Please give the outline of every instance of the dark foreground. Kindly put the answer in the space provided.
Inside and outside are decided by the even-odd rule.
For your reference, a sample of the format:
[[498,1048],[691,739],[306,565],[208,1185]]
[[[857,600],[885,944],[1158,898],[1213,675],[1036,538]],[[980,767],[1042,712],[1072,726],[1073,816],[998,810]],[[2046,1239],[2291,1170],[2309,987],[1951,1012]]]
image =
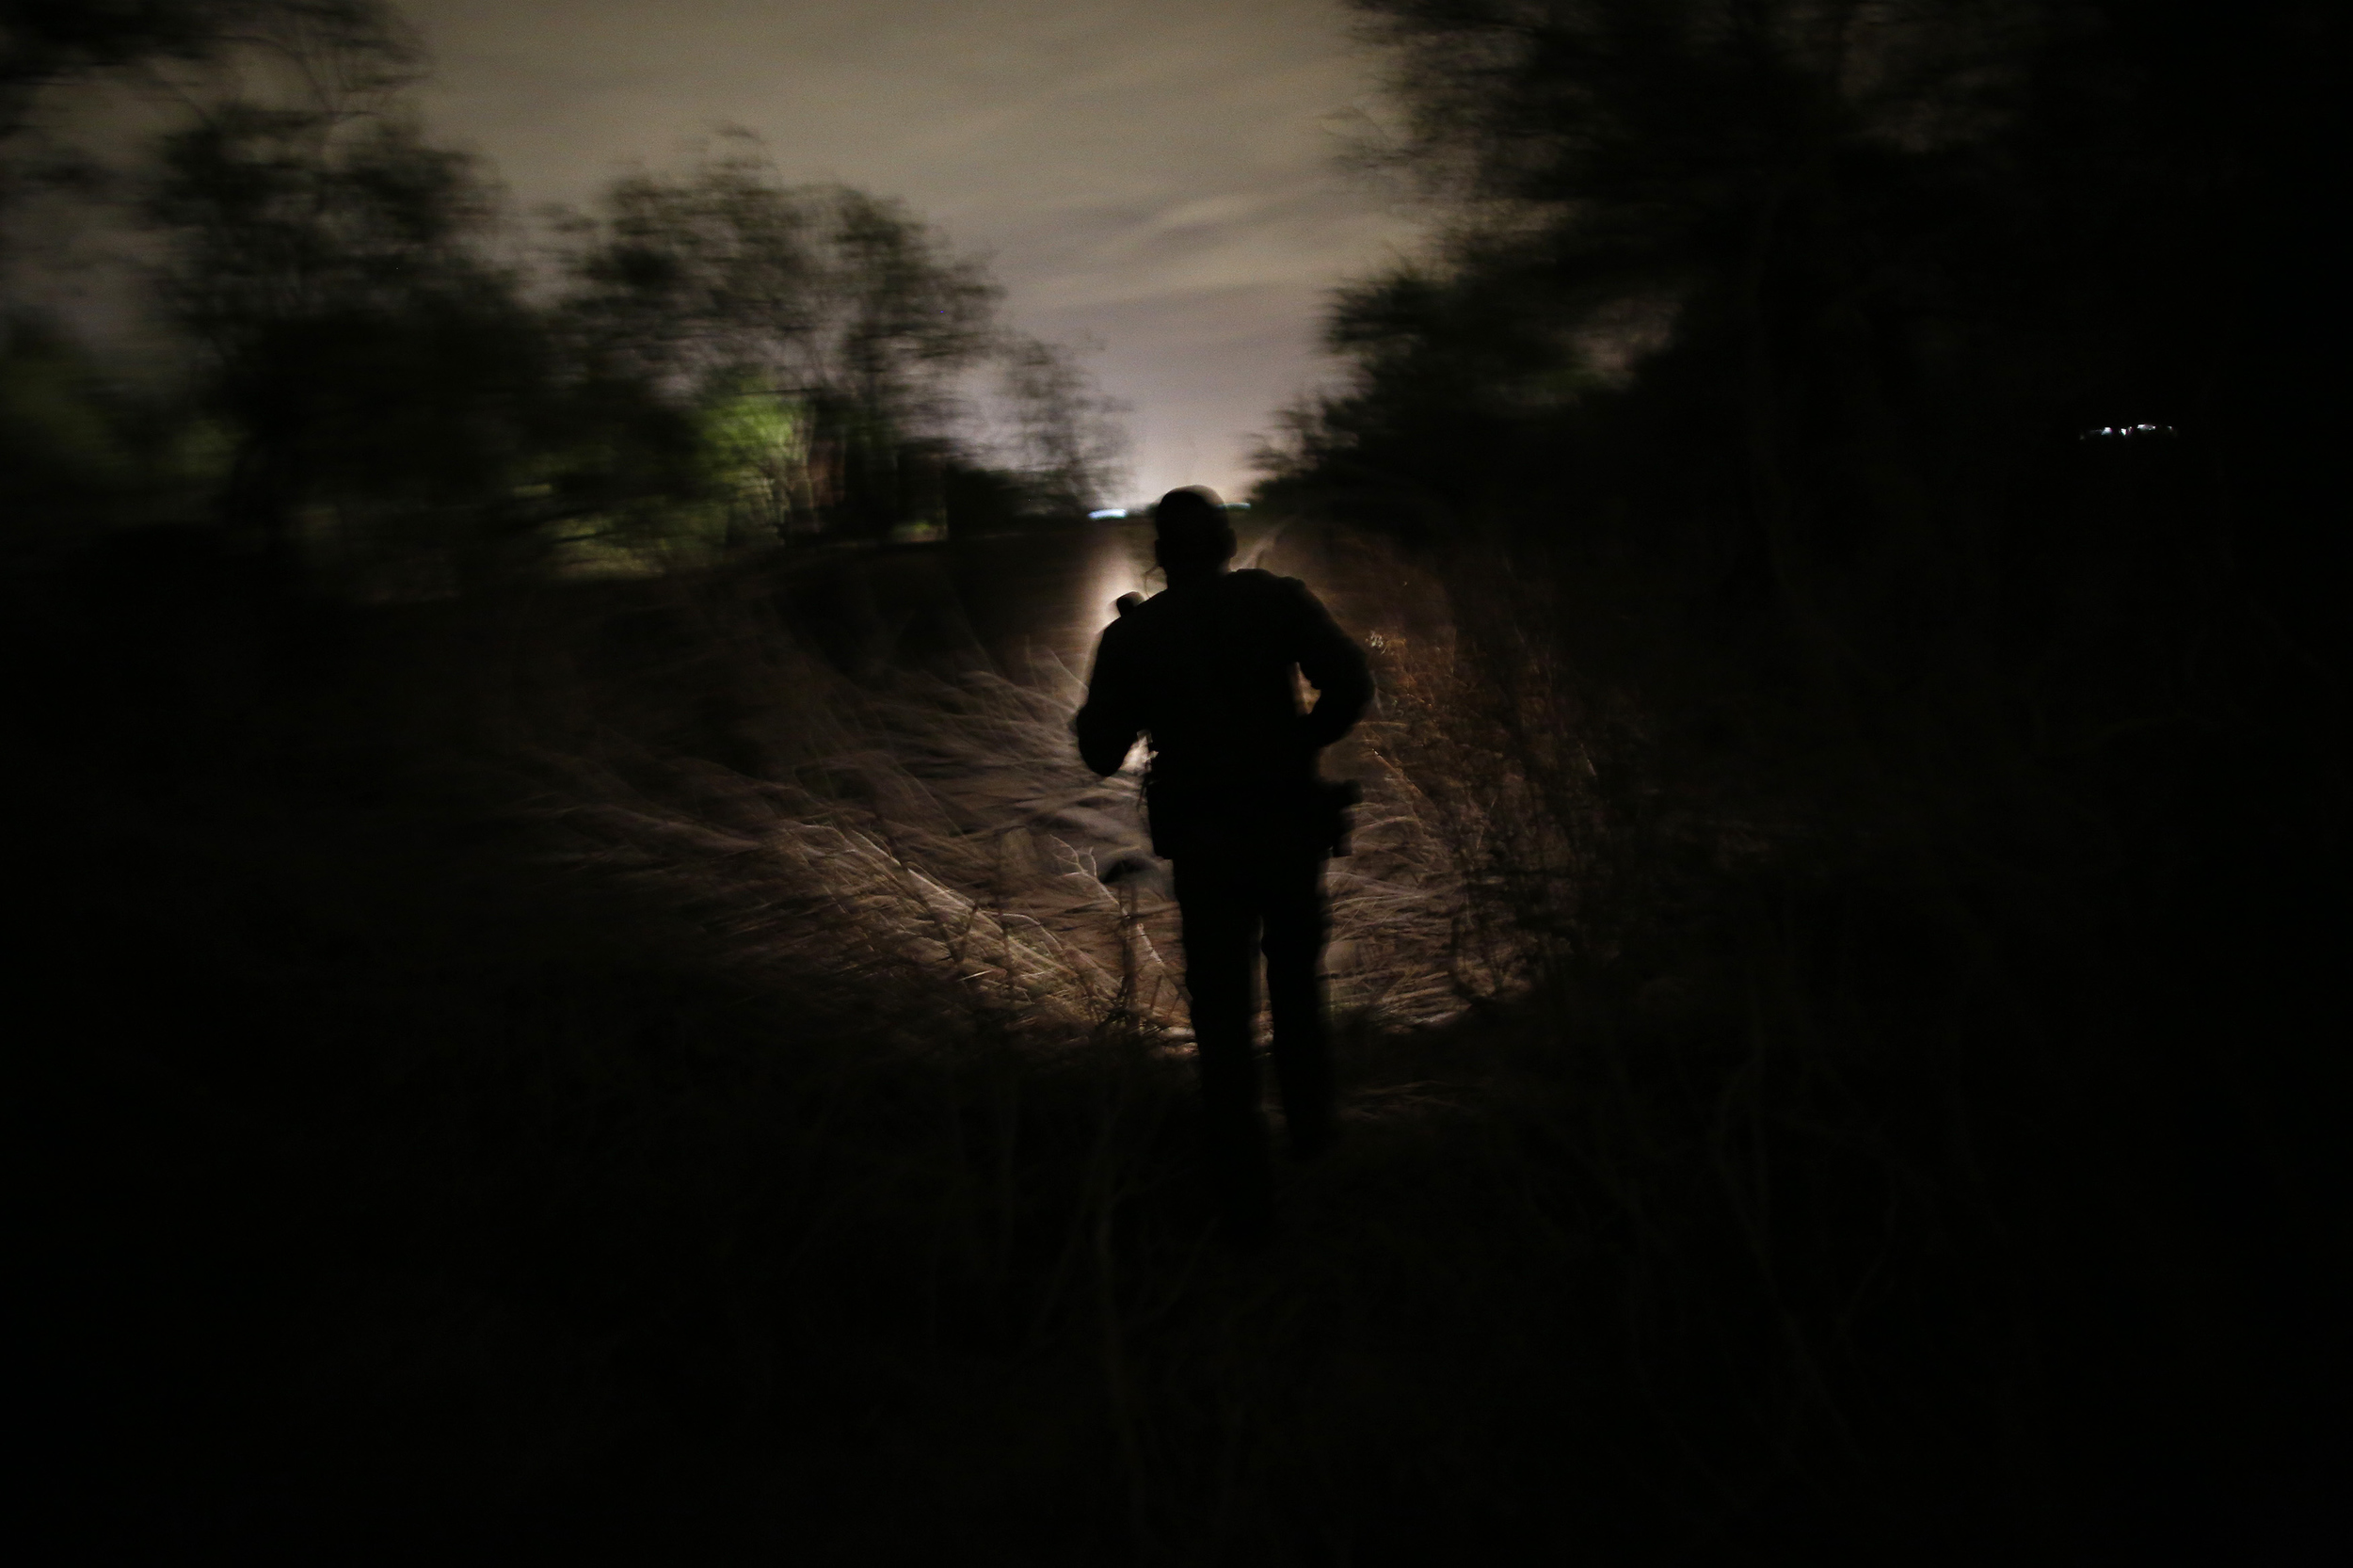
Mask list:
[[[165,572],[84,560],[19,587],[22,755],[11,884],[20,915],[8,1095],[20,1301],[12,1403],[44,1560],[1096,1562],[2319,1560],[2345,1533],[2343,1066],[2317,978],[2342,971],[2332,891],[2255,817],[2138,906],[1987,924],[1982,903],[1752,863],[1509,1005],[1417,1033],[1347,1033],[1344,1141],[1324,1163],[1287,1174],[1281,1239],[1257,1256],[1218,1245],[1192,1168],[1190,1067],[1115,1010],[1056,1024],[907,960],[780,938],[832,920],[824,888],[740,879],[742,812],[690,759],[723,749],[728,644],[617,588],[579,616],[463,605],[376,616],[276,604],[231,560],[197,547]],[[712,827],[696,843],[623,842],[573,807],[594,794]],[[484,664],[534,639],[562,664]]]

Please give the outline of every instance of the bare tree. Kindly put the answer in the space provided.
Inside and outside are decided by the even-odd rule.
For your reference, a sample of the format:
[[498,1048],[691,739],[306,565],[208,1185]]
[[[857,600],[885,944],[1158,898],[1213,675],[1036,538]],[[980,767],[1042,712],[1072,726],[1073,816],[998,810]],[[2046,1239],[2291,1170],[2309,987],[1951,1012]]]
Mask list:
[[1118,420],[1126,406],[1104,396],[1067,349],[1055,344],[1016,336],[1009,339],[1003,351],[1003,386],[1015,430],[1017,467],[1029,476],[1048,510],[1076,514],[1097,504],[1123,477],[1128,438]]

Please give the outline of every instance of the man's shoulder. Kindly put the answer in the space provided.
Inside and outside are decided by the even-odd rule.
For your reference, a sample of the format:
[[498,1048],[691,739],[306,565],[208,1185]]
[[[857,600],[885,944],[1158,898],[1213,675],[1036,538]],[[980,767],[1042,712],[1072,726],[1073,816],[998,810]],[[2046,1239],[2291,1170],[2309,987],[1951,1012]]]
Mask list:
[[1183,616],[1182,607],[1176,596],[1165,589],[1128,607],[1105,626],[1098,639],[1098,648],[1145,656],[1174,635],[1178,635]]
[[1131,641],[1149,638],[1157,629],[1166,624],[1175,611],[1169,591],[1163,590],[1130,605],[1104,628],[1103,638],[1107,641]]
[[1104,637],[1144,647],[1166,635],[1183,635],[1205,611],[1217,620],[1238,613],[1253,620],[1272,616],[1289,616],[1319,604],[1302,580],[1278,575],[1259,568],[1243,568],[1223,573],[1209,583],[1192,585],[1181,590],[1166,589],[1134,606],[1105,630]]
[[1287,614],[1318,602],[1304,582],[1297,578],[1282,576],[1261,568],[1251,568],[1228,572],[1220,581],[1231,600],[1263,614]]
[[1305,592],[1305,585],[1300,579],[1282,576],[1259,568],[1239,568],[1226,574],[1226,581],[1234,584],[1236,591],[1248,593],[1295,595]]

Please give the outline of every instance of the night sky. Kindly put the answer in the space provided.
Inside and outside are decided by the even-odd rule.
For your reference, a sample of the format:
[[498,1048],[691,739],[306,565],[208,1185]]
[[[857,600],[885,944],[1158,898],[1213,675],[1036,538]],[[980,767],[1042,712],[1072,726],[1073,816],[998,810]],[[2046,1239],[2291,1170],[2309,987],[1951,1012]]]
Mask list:
[[873,0],[849,7],[828,0],[414,0],[403,8],[424,31],[436,69],[420,94],[435,134],[488,155],[522,206],[582,200],[632,161],[677,168],[695,140],[730,124],[757,134],[787,180],[836,180],[904,200],[963,247],[989,256],[1016,326],[1049,339],[1100,343],[1090,363],[1107,392],[1131,405],[1132,498],[1188,482],[1242,489],[1253,434],[1324,371],[1315,343],[1326,292],[1409,245],[1414,226],[1401,198],[1338,167],[1350,139],[1379,113],[1373,57],[1348,38],[1346,13],[1330,0],[1202,0],[1181,7],[1130,0]]

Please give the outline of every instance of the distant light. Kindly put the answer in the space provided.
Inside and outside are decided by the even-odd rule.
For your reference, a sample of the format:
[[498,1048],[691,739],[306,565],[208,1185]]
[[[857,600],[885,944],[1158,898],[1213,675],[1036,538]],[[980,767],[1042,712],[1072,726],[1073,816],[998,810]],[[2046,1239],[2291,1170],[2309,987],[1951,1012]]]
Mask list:
[[2177,434],[2173,426],[2150,424],[2093,427],[2080,433],[2079,440],[2089,440],[2097,439],[2119,440],[2157,437],[2171,437]]
[[1124,519],[1129,515],[1127,508],[1106,508],[1091,511],[1088,515],[1091,520]]

